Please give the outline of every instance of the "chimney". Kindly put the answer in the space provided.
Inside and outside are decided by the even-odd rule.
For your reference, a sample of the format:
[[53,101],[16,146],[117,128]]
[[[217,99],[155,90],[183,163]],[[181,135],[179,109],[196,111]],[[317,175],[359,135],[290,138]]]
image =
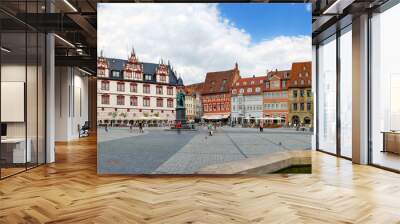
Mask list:
[[275,71],[277,72],[279,70],[276,69]]
[[235,66],[235,70],[238,70],[238,63],[236,61]]
[[253,75],[253,78],[255,78],[255,75]]

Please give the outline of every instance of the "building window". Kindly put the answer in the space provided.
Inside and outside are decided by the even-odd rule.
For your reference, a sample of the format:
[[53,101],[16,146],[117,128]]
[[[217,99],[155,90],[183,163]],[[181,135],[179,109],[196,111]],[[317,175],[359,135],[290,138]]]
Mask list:
[[300,90],[300,97],[304,97],[304,90]]
[[286,87],[286,80],[282,80],[282,86],[283,88]]
[[164,94],[163,93],[163,87],[161,86],[157,86],[156,89],[156,93],[160,95]]
[[297,111],[297,103],[293,103],[292,106],[293,111]]
[[253,92],[252,91],[252,88],[248,88],[247,91],[249,93]]
[[107,104],[107,106],[110,102],[110,96],[108,95],[102,95],[101,98],[101,103],[103,104]]
[[297,85],[297,80],[294,80],[294,85]]
[[138,101],[137,97],[133,96],[130,98],[130,105],[133,106],[137,106],[138,105]]
[[157,107],[163,107],[163,99],[162,98],[158,98],[157,101]]
[[307,97],[311,97],[311,90],[307,90]]
[[169,95],[173,95],[173,88],[172,87],[168,87],[167,90],[167,94]]
[[242,94],[244,93],[244,89],[242,87],[239,92]]
[[140,79],[141,76],[140,73],[135,72],[133,73],[134,79]]
[[100,77],[104,77],[105,75],[105,71],[103,69],[99,70],[98,68],[98,76]]
[[234,88],[232,91],[232,94],[236,94],[237,92],[236,88],[235,90]]
[[145,74],[145,80],[147,81],[151,81],[152,79],[152,75],[147,74],[146,76]]
[[293,90],[293,97],[296,98],[297,98],[297,94],[298,94],[297,90]]
[[173,106],[173,99],[168,99],[167,102],[167,107],[172,108]]
[[307,103],[307,111],[311,111],[311,103]]
[[260,87],[256,87],[256,91],[258,94],[261,90]]
[[270,86],[269,82],[266,82],[266,88],[268,89]]
[[117,97],[117,105],[125,105],[125,101],[124,103],[125,99],[125,96],[120,95],[118,96]]
[[119,77],[120,73],[119,71],[112,71],[112,77]]
[[117,91],[122,92],[126,91],[125,90],[125,83],[123,82],[118,82],[117,85]]
[[104,90],[108,91],[109,89],[109,81],[101,81],[101,90]]
[[304,103],[300,103],[300,111],[304,111]]
[[137,91],[137,84],[135,83],[131,83],[130,86],[130,92],[132,92],[136,93]]
[[143,97],[143,106],[146,107],[150,107],[150,98],[149,97],[145,97],[144,99]]
[[160,82],[166,82],[166,75],[160,75]]
[[271,82],[272,87],[275,88],[279,88],[280,86],[280,82],[278,81],[275,81]]
[[301,80],[300,83],[302,85],[304,85],[304,80]]
[[150,94],[150,85],[143,85],[143,93]]

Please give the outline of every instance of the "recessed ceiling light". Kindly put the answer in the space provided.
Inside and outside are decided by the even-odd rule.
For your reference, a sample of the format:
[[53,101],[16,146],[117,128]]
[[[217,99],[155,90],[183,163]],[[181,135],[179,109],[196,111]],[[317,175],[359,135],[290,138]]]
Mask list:
[[3,51],[7,53],[10,53],[12,51],[4,47],[1,47],[1,49],[0,47],[1,51]]
[[78,11],[68,0],[64,0],[64,1],[73,11],[78,12]]
[[53,35],[68,45],[74,48],[75,48],[75,45],[74,45],[70,42],[60,36],[56,34]]
[[78,67],[78,71],[79,70],[84,73],[88,75],[93,75],[87,71],[84,70]]

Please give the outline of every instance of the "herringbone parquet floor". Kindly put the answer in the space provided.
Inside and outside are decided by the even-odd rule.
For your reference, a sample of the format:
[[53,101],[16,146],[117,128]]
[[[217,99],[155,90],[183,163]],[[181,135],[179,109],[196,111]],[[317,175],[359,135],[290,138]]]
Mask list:
[[57,145],[57,163],[40,167],[10,178],[0,181],[0,223],[172,223],[211,223],[215,224],[226,223],[368,223],[375,224],[400,223],[400,175],[367,166],[353,165],[348,161],[318,152],[313,153],[313,175],[271,175],[267,177],[145,177],[123,176],[96,176],[96,138],[87,138],[81,141]]

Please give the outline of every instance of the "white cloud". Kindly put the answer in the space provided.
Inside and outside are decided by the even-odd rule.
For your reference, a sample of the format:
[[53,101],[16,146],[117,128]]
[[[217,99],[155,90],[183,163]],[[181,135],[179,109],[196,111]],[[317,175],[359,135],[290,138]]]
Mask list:
[[307,3],[305,4],[306,10],[307,12],[311,12],[312,8],[312,4],[311,3]]
[[126,59],[132,45],[141,61],[152,62],[157,62],[162,58],[170,61],[179,74],[181,74],[185,84],[203,82],[206,72],[232,69],[237,60],[242,76],[263,75],[267,69],[290,69],[292,62],[297,61],[311,60],[311,36],[279,36],[256,43],[251,43],[251,36],[244,30],[238,28],[226,18],[222,18],[218,11],[216,4],[114,4],[102,4],[98,9],[98,48],[104,50],[105,56]]

